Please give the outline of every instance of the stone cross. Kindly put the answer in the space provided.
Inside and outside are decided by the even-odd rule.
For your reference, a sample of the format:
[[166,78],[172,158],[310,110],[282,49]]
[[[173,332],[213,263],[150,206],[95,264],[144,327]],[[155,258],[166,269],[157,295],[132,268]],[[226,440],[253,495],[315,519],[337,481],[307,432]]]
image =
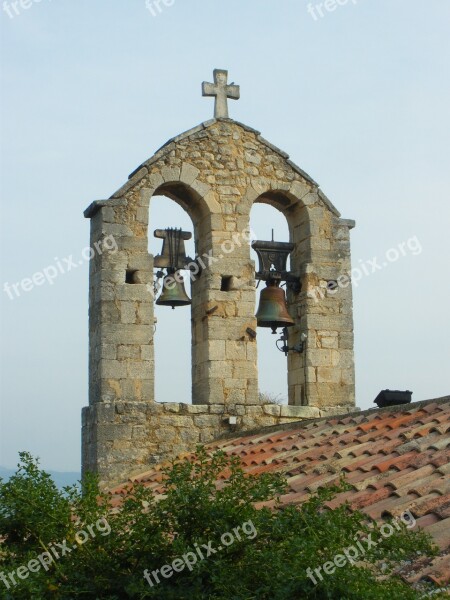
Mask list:
[[212,83],[203,82],[202,87],[202,96],[215,97],[215,103],[214,118],[228,118],[228,105],[227,100],[228,98],[238,100],[240,97],[240,86],[232,84],[227,85],[228,71],[225,70],[215,69],[213,73],[214,75],[214,84]]

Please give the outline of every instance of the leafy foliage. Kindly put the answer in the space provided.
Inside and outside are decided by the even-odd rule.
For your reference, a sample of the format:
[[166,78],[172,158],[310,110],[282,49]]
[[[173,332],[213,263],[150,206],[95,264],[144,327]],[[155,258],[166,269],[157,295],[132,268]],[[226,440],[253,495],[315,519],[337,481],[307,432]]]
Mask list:
[[[279,475],[247,476],[241,468],[239,459],[220,452],[209,455],[199,446],[196,461],[174,463],[164,474],[165,496],[156,502],[152,491],[140,485],[131,486],[119,509],[111,510],[108,496],[100,493],[95,479],[88,477],[79,488],[71,487],[61,493],[29,454],[22,453],[18,471],[7,483],[0,482],[0,572],[0,598],[8,600],[138,599],[181,600],[210,600],[383,599],[412,600],[421,596],[390,573],[400,561],[408,560],[420,553],[434,553],[429,540],[423,533],[408,531],[404,525],[389,537],[383,538],[375,523],[367,523],[367,517],[342,506],[334,510],[324,510],[324,504],[348,486],[343,480],[340,485],[321,489],[301,506],[280,507],[276,501],[286,490],[286,481]],[[364,554],[364,561],[342,567],[314,582],[307,574],[307,568],[316,568],[369,534],[380,542]],[[70,552],[33,572],[22,571],[23,580],[16,574],[19,567],[28,565],[44,552],[60,549],[64,539]],[[160,570],[183,556],[196,556],[196,564],[164,577]],[[150,574],[158,569],[160,583]],[[17,585],[13,585],[9,573],[14,573]],[[151,578],[151,585],[144,577],[145,569]],[[271,507],[257,504],[271,500]],[[80,540],[79,531],[90,533]],[[207,557],[206,547],[215,550]]]

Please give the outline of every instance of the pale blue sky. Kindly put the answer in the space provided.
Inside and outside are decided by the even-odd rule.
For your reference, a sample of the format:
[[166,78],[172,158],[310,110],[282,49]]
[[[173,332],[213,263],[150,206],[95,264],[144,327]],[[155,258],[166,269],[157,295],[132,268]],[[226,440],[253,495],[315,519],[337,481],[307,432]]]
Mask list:
[[[77,470],[80,462],[80,409],[87,404],[87,311],[88,269],[86,264],[11,301],[3,289],[4,282],[14,283],[73,253],[76,258],[89,243],[89,224],[81,214],[92,200],[106,198],[125,182],[129,173],[172,136],[212,117],[213,100],[201,98],[200,83],[211,79],[213,67],[229,69],[231,80],[241,85],[241,101],[230,103],[230,116],[260,130],[315,179],[345,217],[358,222],[352,234],[353,265],[375,258],[384,263],[386,251],[416,236],[423,250],[420,254],[409,253],[361,281],[354,293],[358,406],[368,408],[381,388],[412,389],[415,401],[449,393],[449,207],[450,5],[448,0],[357,0],[314,19],[305,0],[177,0],[154,18],[143,0],[41,0],[16,13],[9,2],[10,15],[0,8],[2,56],[1,149],[1,343],[2,347],[0,465],[15,465],[18,451],[26,448],[41,457],[45,468]],[[179,309],[177,320],[184,333],[178,349],[178,386],[167,395],[169,345],[160,344],[158,399],[187,400],[189,396],[189,309]],[[273,338],[262,332],[261,389],[286,395],[282,355],[273,347]],[[154,208],[152,226],[176,225],[177,211]],[[268,223],[275,216],[255,212],[253,225],[259,237],[269,237]],[[160,340],[174,323],[172,310],[161,316],[157,332]],[[284,237],[281,220],[275,228]]]

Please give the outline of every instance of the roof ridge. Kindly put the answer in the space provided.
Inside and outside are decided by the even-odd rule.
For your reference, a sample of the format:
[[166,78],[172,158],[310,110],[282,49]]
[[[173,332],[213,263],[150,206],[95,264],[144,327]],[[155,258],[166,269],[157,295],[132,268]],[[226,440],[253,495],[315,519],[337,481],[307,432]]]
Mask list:
[[[229,432],[224,434],[215,440],[215,442],[222,440],[233,439],[238,439],[244,437],[275,433],[279,431],[295,430],[319,423],[324,423],[339,419],[338,422],[343,418],[362,417],[388,413],[401,413],[419,409],[423,406],[427,406],[434,403],[439,405],[450,403],[450,395],[435,399],[423,400],[408,404],[397,405],[380,408],[375,407],[367,409],[363,411],[357,410],[339,415],[326,415],[311,419],[305,419],[298,421],[292,421],[288,423],[271,425],[241,432],[243,434],[238,436],[239,432]],[[207,448],[210,445],[206,444]]]

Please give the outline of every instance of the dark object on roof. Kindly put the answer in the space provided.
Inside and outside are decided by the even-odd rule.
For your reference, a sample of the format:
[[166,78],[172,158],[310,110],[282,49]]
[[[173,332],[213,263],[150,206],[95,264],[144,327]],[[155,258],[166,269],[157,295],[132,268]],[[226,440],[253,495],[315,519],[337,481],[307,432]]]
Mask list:
[[380,408],[411,403],[412,397],[413,392],[409,391],[389,390],[382,390],[378,395],[374,401],[378,406]]

